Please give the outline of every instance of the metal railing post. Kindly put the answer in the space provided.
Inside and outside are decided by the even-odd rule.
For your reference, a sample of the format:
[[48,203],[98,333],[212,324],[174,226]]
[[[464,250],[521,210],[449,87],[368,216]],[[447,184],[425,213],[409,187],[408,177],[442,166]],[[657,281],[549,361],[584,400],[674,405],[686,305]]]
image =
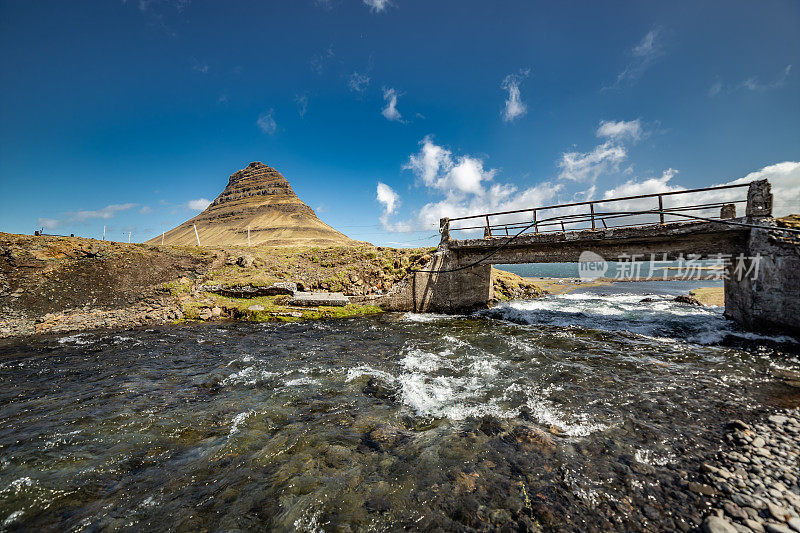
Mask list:
[[537,211],[535,208],[533,211],[533,220],[535,233],[539,233],[539,231],[537,221]]
[[590,206],[591,218],[591,222],[592,230],[596,230],[595,222],[595,218],[594,203],[590,203],[589,206]]
[[665,219],[663,209],[663,199],[661,195],[658,195],[659,210],[660,218],[660,224],[664,224],[665,223]]
[[489,215],[486,215],[486,224],[487,232],[489,237],[492,237],[491,228],[489,220]]

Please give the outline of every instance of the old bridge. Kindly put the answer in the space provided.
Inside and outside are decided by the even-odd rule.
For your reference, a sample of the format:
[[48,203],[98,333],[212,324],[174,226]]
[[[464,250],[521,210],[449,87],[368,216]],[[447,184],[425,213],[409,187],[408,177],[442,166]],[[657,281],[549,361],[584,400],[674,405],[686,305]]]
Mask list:
[[771,185],[765,180],[741,184],[580,202],[440,220],[441,243],[430,264],[410,276],[380,300],[380,305],[386,309],[454,313],[488,306],[493,299],[492,264],[578,262],[584,252],[592,252],[609,261],[642,260],[713,259],[747,257],[759,257],[756,278],[751,274],[740,279],[732,260],[725,281],[725,315],[750,329],[777,329],[800,332],[800,255],[796,244],[789,244],[768,227],[773,227]]

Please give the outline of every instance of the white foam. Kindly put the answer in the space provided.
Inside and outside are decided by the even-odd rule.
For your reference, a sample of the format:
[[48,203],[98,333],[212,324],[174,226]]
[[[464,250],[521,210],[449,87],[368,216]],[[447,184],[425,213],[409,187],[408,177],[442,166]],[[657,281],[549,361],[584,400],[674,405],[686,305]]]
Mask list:
[[402,318],[403,321],[426,323],[453,319],[455,315],[450,315],[430,313],[415,313],[409,312],[404,314]]
[[346,377],[346,382],[352,381],[366,375],[367,376],[378,377],[390,383],[394,383],[397,379],[395,377],[387,372],[373,368],[367,365],[362,365],[348,369]]
[[566,415],[558,410],[549,399],[542,398],[537,393],[531,393],[527,401],[527,406],[540,424],[545,425],[553,425],[559,427],[566,435],[574,437],[584,437],[596,432],[606,430],[609,426],[606,424],[594,421],[590,421],[590,416],[586,413],[582,413],[570,416]]
[[625,331],[650,338],[673,342],[677,341],[706,345],[717,344],[730,337],[747,340],[797,344],[796,340],[786,336],[772,336],[740,331],[736,329],[734,324],[723,317],[721,308],[684,305],[662,296],[654,302],[642,302],[643,298],[656,296],[637,294],[620,294],[600,295],[581,293],[571,293],[563,295],[553,295],[538,299],[506,302],[490,310],[482,311],[478,314],[524,324],[540,324],[567,327],[577,326],[585,328],[617,332]]
[[634,455],[635,460],[641,463],[653,466],[663,466],[671,462],[674,457],[670,455],[668,455],[661,457],[657,456],[654,451],[644,448],[637,450]]
[[304,385],[317,385],[321,383],[317,380],[306,376],[303,377],[285,381],[285,385],[289,387],[299,386]]
[[250,410],[245,412],[240,413],[235,416],[232,421],[232,425],[230,430],[229,435],[233,435],[238,432],[241,425],[250,417],[257,413],[255,410]]
[[91,344],[95,341],[86,339],[89,335],[85,333],[80,333],[72,335],[61,338],[58,340],[59,344],[63,344],[86,345]]
[[257,366],[250,366],[240,371],[230,375],[221,382],[222,386],[233,385],[246,385],[251,386],[261,382],[267,381],[275,377],[280,375],[280,373],[267,371],[256,367]]

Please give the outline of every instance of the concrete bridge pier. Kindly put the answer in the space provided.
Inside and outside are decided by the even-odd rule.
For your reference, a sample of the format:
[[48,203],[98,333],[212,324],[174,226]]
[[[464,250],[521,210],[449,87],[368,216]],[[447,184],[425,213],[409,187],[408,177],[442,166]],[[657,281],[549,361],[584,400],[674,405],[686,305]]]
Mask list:
[[750,330],[769,332],[784,332],[800,337],[800,246],[788,242],[775,234],[763,229],[751,229],[746,251],[741,260],[736,256],[728,267],[727,278],[724,283],[725,299],[725,316]]

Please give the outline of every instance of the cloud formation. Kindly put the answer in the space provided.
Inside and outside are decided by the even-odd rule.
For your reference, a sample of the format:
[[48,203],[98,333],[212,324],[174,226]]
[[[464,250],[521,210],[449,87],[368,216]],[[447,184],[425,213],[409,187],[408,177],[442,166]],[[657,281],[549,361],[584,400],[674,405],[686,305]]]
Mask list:
[[383,212],[379,218],[379,220],[384,230],[390,232],[408,232],[412,231],[412,227],[410,223],[406,222],[390,222],[390,216],[398,209],[400,202],[399,195],[388,185],[378,181],[376,193],[376,199],[382,204],[384,208]]
[[364,74],[354,71],[351,75],[348,81],[348,86],[351,91],[362,94],[365,92],[370,82],[370,77]]
[[111,204],[99,210],[84,210],[66,213],[64,217],[59,219],[41,217],[36,221],[40,226],[49,229],[55,229],[62,226],[70,224],[84,224],[90,220],[97,219],[108,220],[114,217],[117,213],[135,208],[139,205],[135,203],[127,203],[123,204]]
[[363,0],[364,4],[368,6],[372,12],[379,13],[385,11],[389,7],[393,5],[390,0]]
[[626,67],[619,73],[614,83],[603,88],[605,90],[618,89],[626,85],[631,85],[636,82],[653,62],[663,54],[662,32],[658,27],[649,31],[629,52],[630,60]]
[[397,110],[397,106],[399,94],[398,91],[392,88],[383,88],[383,97],[386,104],[381,113],[387,120],[392,121],[402,122],[402,114]]
[[504,108],[501,115],[505,122],[511,122],[526,114],[527,110],[527,105],[522,101],[520,87],[521,81],[529,76],[530,69],[524,69],[515,74],[510,74],[505,77],[501,85],[502,89],[508,92],[508,96],[505,101]]
[[737,84],[729,86],[718,80],[710,87],[708,93],[709,97],[714,97],[724,92],[729,93],[739,90],[744,90],[754,92],[765,92],[782,88],[791,74],[792,64],[788,64],[771,82],[761,82],[757,76],[752,76],[745,80]]
[[257,121],[257,125],[261,131],[265,133],[270,135],[274,135],[277,129],[277,124],[273,116],[273,110],[271,109],[259,116]]
[[197,199],[191,200],[185,204],[188,209],[195,211],[203,211],[208,208],[211,203],[211,201],[205,198],[201,198]]
[[584,153],[575,151],[563,153],[557,164],[560,169],[559,179],[570,180],[580,182],[593,182],[602,174],[619,170],[619,166],[627,157],[627,152],[624,146],[609,140],[597,146],[593,150]]
[[596,133],[599,138],[605,138],[613,140],[623,140],[627,138],[633,141],[638,141],[642,136],[643,132],[640,119],[630,121],[601,121]]
[[494,182],[499,170],[485,167],[484,161],[479,157],[468,155],[455,156],[451,150],[437,144],[427,135],[420,143],[420,151],[411,155],[403,168],[412,171],[422,185],[432,194],[443,196],[440,200],[424,205],[416,215],[417,225],[427,230],[437,227],[440,218],[478,214],[483,212],[511,210],[538,205],[552,199],[563,186],[547,182],[522,190],[512,184]]
[[308,108],[308,98],[307,94],[300,94],[295,96],[295,102],[297,105],[298,113],[301,118],[304,118]]

